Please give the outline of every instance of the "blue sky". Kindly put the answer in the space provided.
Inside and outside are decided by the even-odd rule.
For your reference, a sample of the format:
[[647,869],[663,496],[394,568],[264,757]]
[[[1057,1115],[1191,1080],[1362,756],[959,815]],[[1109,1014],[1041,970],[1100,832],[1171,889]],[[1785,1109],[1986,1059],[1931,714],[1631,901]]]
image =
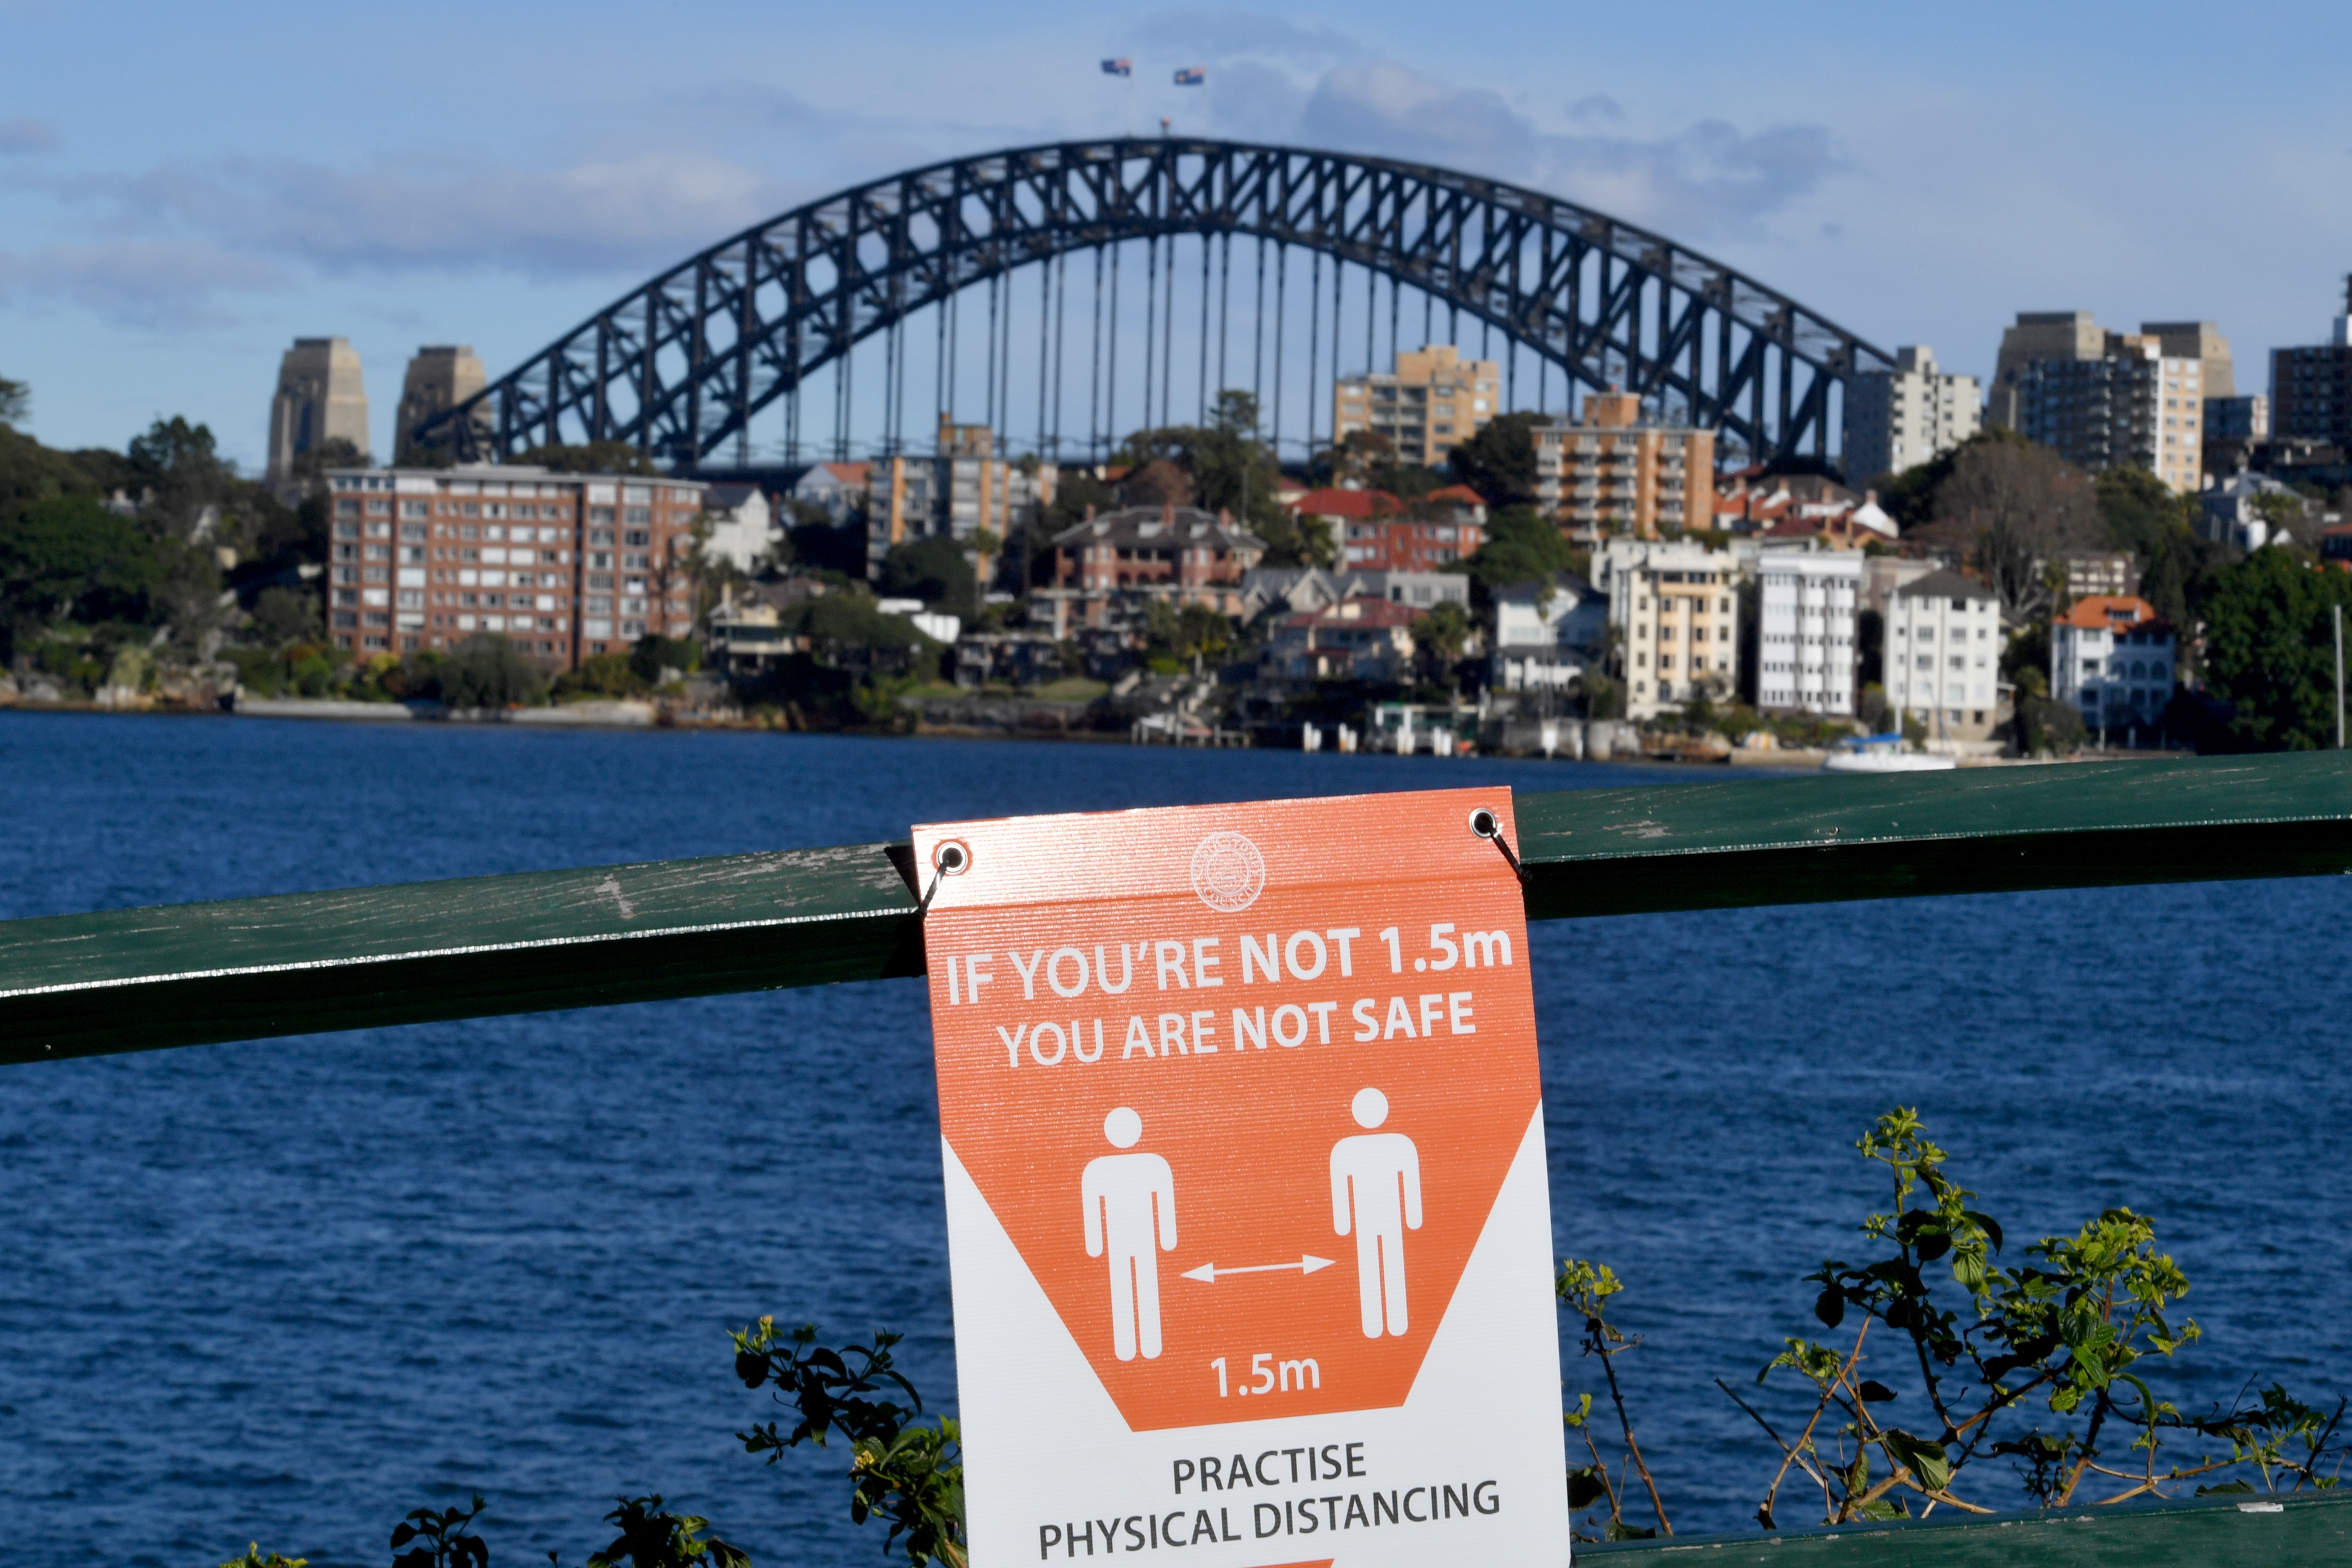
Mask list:
[[[941,157],[1045,140],[1152,126],[1413,156],[1554,191],[1710,251],[1882,345],[1930,342],[1948,368],[1989,371],[2001,326],[2017,309],[2091,308],[2106,323],[2215,319],[2234,343],[2242,390],[2265,390],[2271,346],[2322,340],[2352,261],[2352,96],[2342,86],[2352,11],[2339,4],[1822,5],[1389,3],[1194,9],[1091,5],[507,3],[125,5],[96,0],[0,0],[0,374],[33,383],[35,432],[54,444],[119,444],[159,413],[204,419],[243,464],[258,466],[278,356],[295,335],[348,335],[364,356],[379,451],[386,450],[402,365],[419,342],[470,341],[498,374],[646,276],[739,227],[845,184]],[[1107,54],[1136,57],[1131,92],[1096,69]],[[1206,91],[1179,91],[1171,69],[1206,65]]]

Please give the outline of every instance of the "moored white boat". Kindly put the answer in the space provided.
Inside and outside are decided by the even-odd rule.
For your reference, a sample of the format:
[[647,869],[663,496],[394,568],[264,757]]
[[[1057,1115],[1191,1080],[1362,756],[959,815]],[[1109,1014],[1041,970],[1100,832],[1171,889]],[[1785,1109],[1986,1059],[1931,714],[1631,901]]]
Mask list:
[[1855,737],[1843,742],[1823,760],[1822,771],[1856,774],[1884,774],[1954,769],[1958,764],[1952,758],[1906,751],[1901,735],[1887,734],[1864,737]]

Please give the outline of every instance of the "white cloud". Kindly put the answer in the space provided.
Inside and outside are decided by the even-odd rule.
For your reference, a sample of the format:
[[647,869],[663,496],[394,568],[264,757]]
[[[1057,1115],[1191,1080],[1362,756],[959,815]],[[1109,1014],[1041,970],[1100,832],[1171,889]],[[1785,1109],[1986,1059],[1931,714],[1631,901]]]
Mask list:
[[117,227],[135,224],[141,214],[160,214],[229,249],[308,262],[326,270],[508,270],[532,277],[567,277],[657,267],[775,211],[779,199],[764,176],[705,153],[647,153],[548,172],[503,169],[455,161],[409,158],[357,170],[292,160],[249,160],[217,165],[172,165],[110,185]]
[[[1706,120],[1659,137],[1549,131],[1494,90],[1450,86],[1390,61],[1368,61],[1338,65],[1323,76],[1299,117],[1298,134],[1309,144],[1420,160],[1541,188],[1686,242],[1748,234],[1812,192],[1843,166],[1831,131],[1817,125],[1779,125],[1749,134],[1720,120]],[[1580,119],[1623,114],[1614,101],[1586,99]]]
[[50,245],[23,253],[0,251],[0,305],[24,299],[73,304],[116,321],[144,328],[217,324],[233,319],[216,301],[225,294],[279,287],[287,281],[283,270],[265,261],[201,243],[131,241],[97,245]]
[[31,116],[0,120],[0,155],[42,153],[54,151],[60,145],[60,139],[54,126],[45,120]]

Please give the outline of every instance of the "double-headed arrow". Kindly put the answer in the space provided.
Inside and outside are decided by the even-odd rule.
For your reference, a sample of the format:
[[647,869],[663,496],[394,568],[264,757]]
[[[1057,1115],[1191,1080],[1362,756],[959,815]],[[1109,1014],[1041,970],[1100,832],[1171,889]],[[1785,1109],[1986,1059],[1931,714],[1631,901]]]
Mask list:
[[1219,1268],[1212,1262],[1184,1272],[1181,1277],[1213,1283],[1221,1276],[1297,1270],[1307,1275],[1332,1265],[1333,1260],[1305,1253],[1299,1261],[1255,1266]]

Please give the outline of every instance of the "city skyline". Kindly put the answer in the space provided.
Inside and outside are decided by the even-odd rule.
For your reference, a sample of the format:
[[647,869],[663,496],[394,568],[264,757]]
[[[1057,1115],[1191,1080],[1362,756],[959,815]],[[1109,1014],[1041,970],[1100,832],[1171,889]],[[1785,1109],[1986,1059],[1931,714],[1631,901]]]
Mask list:
[[[650,35],[618,6],[515,6],[466,23],[429,6],[388,38],[366,17],[255,4],[184,16],[0,0],[0,47],[23,64],[0,116],[0,372],[33,384],[33,432],[58,445],[117,445],[158,413],[203,419],[249,473],[261,469],[276,364],[295,337],[349,336],[368,367],[373,450],[388,457],[399,374],[420,343],[470,341],[496,376],[646,276],[745,225],[850,183],[949,156],[1072,136],[1155,131],[1164,113],[1180,131],[1408,156],[1555,192],[1715,255],[1888,349],[1925,341],[1946,368],[1989,379],[2001,329],[2021,310],[2088,309],[2105,322],[2210,319],[2233,340],[2247,392],[2264,390],[2271,347],[2323,341],[2352,260],[2352,220],[2326,208],[2352,161],[2352,112],[2315,89],[2343,21],[2312,5],[2263,6],[2238,31],[2179,47],[2187,15],[2089,5],[2056,16],[1995,6],[1959,33],[1839,5],[1798,24],[1706,4],[1669,56],[1635,16],[1503,5],[1429,32],[1426,12],[1389,5],[1257,14],[1031,7],[1013,22],[915,5],[861,19],[712,5]],[[1205,66],[1205,88],[1174,87],[1177,65]],[[1133,78],[1103,77],[1098,59],[1132,57]],[[2169,100],[2189,112],[2151,117],[2124,110]],[[2315,46],[2283,54],[2282,32]]]

